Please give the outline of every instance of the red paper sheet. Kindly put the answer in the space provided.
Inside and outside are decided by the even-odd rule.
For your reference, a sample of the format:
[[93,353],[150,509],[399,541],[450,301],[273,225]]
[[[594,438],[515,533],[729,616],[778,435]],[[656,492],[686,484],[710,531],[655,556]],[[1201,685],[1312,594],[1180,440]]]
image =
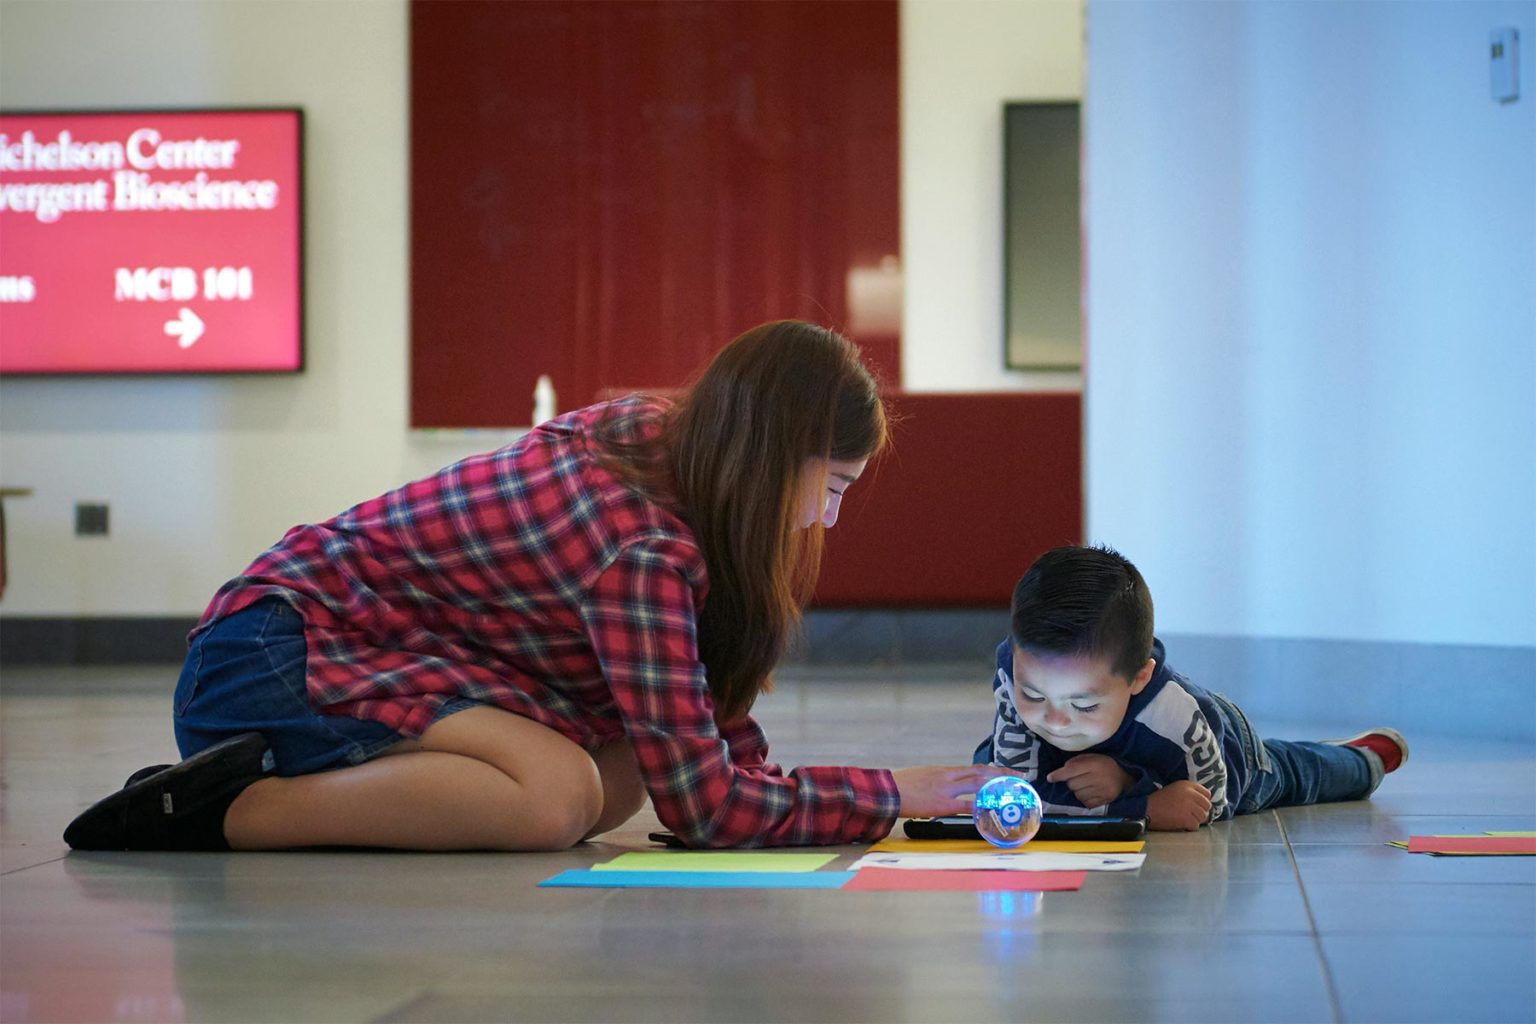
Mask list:
[[1037,891],[1074,891],[1081,888],[1086,872],[1080,871],[1043,872],[999,870],[935,870],[876,868],[865,868],[857,871],[853,879],[842,887],[842,891],[983,891],[1006,890]]
[[1470,854],[1519,854],[1536,855],[1536,837],[1469,836],[1465,837],[1410,836],[1408,848],[1409,853]]

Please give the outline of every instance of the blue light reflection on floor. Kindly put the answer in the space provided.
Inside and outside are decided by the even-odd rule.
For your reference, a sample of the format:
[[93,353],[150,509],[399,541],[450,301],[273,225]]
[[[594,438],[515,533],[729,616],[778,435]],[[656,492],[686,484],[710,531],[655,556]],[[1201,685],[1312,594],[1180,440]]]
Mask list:
[[1039,916],[1045,894],[1040,892],[1018,891],[977,892],[977,905],[980,915],[986,922],[986,942],[999,961],[1010,961],[1031,956],[1036,948],[1038,936],[1031,920]]

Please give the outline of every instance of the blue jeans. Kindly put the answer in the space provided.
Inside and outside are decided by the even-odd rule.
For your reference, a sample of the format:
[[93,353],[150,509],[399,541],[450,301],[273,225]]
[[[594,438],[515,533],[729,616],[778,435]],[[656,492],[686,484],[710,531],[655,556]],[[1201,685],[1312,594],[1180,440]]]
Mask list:
[[1359,749],[1320,742],[1265,739],[1263,745],[1270,766],[1270,770],[1256,770],[1250,774],[1248,788],[1239,802],[1237,813],[1246,814],[1272,808],[1362,799],[1370,795],[1381,782],[1381,768]]
[[183,758],[220,741],[251,730],[262,733],[269,747],[265,769],[287,777],[365,762],[404,737],[380,723],[321,713],[309,701],[305,677],[307,650],[302,617],[286,602],[274,596],[221,619],[192,639],[176,689],[173,706],[175,735]]
[[1258,739],[1242,711],[1223,694],[1213,693],[1212,697],[1228,731],[1239,736],[1244,753],[1247,783],[1234,814],[1248,814],[1272,808],[1364,799],[1378,787],[1384,774],[1380,762],[1360,749],[1322,742]]

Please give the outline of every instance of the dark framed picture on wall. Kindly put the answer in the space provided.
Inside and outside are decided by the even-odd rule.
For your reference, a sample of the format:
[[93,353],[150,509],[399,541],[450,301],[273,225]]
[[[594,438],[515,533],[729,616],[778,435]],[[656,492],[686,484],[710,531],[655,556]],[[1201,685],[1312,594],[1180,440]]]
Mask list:
[[1080,104],[1076,101],[1057,102],[1012,102],[1004,105],[1004,363],[1008,369],[1076,371],[1082,366],[1080,167]]

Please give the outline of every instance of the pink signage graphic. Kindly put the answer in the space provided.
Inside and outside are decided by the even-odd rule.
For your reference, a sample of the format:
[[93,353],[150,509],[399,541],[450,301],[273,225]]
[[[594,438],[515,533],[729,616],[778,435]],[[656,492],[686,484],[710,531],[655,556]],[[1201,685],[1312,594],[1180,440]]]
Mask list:
[[0,114],[0,374],[290,372],[302,369],[302,111],[295,109]]

